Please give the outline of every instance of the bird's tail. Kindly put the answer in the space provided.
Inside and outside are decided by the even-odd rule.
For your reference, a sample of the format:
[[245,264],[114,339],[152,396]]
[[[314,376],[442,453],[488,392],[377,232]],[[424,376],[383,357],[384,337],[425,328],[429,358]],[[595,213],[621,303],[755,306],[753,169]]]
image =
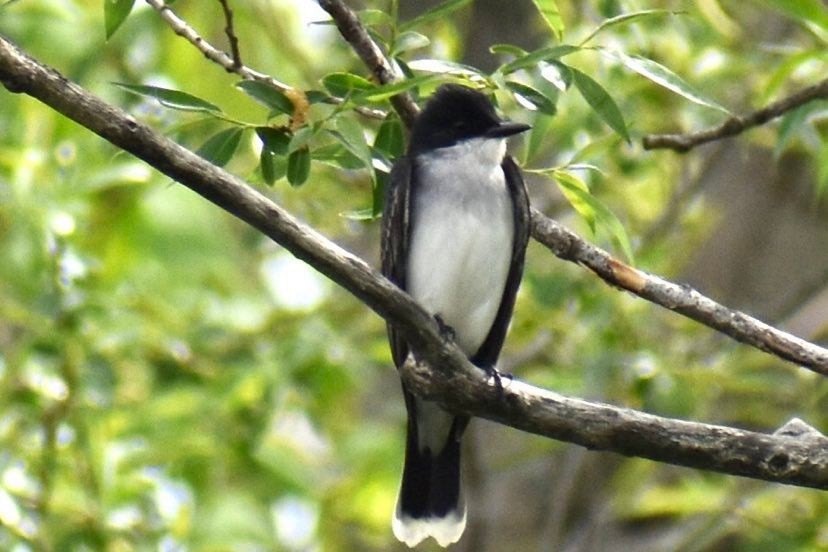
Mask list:
[[444,445],[437,454],[432,453],[431,448],[419,446],[416,421],[410,418],[409,422],[402,481],[392,526],[395,537],[412,548],[431,535],[440,546],[445,547],[460,540],[466,524],[466,507],[461,487],[460,466],[460,436],[467,421],[461,418],[454,418]]

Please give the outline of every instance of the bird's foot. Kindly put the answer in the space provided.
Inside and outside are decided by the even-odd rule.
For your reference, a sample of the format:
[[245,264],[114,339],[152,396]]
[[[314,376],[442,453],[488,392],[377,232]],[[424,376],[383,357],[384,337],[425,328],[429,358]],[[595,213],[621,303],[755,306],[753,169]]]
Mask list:
[[503,385],[503,379],[507,379],[510,383],[513,379],[513,375],[509,373],[500,372],[494,367],[485,368],[487,376],[487,381],[491,381],[496,388],[499,394],[502,394],[504,388]]

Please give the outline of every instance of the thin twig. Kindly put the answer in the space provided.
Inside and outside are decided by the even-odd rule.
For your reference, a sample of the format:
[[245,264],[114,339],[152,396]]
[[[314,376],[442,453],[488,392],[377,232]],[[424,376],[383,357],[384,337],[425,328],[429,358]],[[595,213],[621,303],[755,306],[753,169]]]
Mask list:
[[611,285],[631,292],[640,297],[697,321],[737,340],[828,377],[828,350],[817,345],[766,324],[742,312],[727,307],[703,295],[690,286],[677,284],[632,267],[613,257],[608,253],[584,240],[563,226],[532,209],[532,236],[547,247],[559,258],[573,262],[588,268]]
[[499,388],[491,384],[453,342],[445,340],[435,320],[408,295],[356,257],[313,230],[244,182],[157,132],[121,110],[106,103],[62,75],[34,59],[0,36],[0,82],[11,92],[26,93],[144,161],[255,228],[347,290],[396,327],[425,364],[406,363],[401,375],[418,395],[439,401],[450,410],[486,418],[520,429],[596,449],[787,484],[828,489],[828,438],[806,424],[789,424],[773,435],[720,426],[670,419],[623,408],[563,396],[514,380]]
[[[242,64],[240,58],[238,65],[235,59],[211,44],[198,34],[196,30],[180,17],[162,0],[145,0],[171,28],[175,33],[189,42],[195,47],[209,60],[219,65],[228,72],[237,74],[247,80],[254,80],[266,83],[285,94],[294,105],[294,112],[291,126],[296,128],[304,123],[304,117],[309,103],[304,92],[280,81],[267,74],[260,72]],[[384,111],[360,106],[356,108],[357,112],[366,117],[379,120],[383,119],[388,115]],[[332,97],[331,102],[336,103],[342,103],[343,99]]]
[[648,150],[663,148],[670,149],[683,153],[699,145],[739,134],[746,130],[766,123],[813,100],[822,99],[828,99],[828,77],[820,82],[769,104],[763,108],[741,116],[733,116],[716,126],[706,130],[685,134],[653,134],[645,136],[642,141],[643,147]]
[[243,66],[238,44],[238,39],[234,31],[233,18],[233,13],[229,5],[228,0],[219,0],[223,10],[226,23],[225,30],[230,45],[232,56],[234,69],[237,70]]
[[[589,268],[611,285],[630,291],[645,299],[688,317],[735,339],[824,375],[828,375],[828,350],[770,326],[741,312],[727,308],[687,286],[677,284],[626,265],[599,248],[591,244],[537,210],[532,209],[532,237],[561,258]],[[339,0],[319,0],[320,4],[334,19],[342,34],[381,83],[396,81],[395,73],[354,13]],[[392,98],[392,103],[404,121],[411,123],[419,110],[409,95],[404,93]]]

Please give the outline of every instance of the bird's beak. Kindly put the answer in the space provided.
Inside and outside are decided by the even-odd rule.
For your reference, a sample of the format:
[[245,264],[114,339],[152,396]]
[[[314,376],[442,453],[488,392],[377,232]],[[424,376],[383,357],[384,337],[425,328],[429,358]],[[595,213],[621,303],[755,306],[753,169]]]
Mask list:
[[531,125],[506,121],[502,121],[497,125],[488,130],[484,135],[488,138],[503,138],[527,131],[527,130],[531,129]]

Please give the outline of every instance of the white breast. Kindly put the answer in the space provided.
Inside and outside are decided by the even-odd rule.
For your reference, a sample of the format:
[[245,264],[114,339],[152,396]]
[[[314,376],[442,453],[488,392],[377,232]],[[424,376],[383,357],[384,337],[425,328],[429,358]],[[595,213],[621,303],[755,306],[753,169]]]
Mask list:
[[440,316],[455,332],[456,341],[467,355],[473,355],[488,335],[500,304],[511,261],[513,246],[514,224],[511,200],[500,164],[505,154],[505,141],[501,139],[477,139],[418,156],[416,160],[418,187],[413,200],[412,231],[408,261],[407,290],[427,311]]

